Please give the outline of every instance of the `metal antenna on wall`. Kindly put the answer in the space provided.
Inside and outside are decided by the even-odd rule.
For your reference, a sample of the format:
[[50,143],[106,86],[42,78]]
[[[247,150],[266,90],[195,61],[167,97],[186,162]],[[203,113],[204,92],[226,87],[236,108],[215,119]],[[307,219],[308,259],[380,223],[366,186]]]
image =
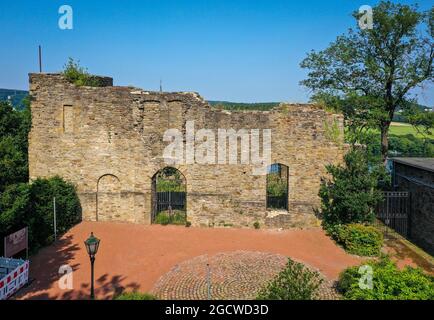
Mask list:
[[42,52],[41,45],[40,44],[38,48],[39,50],[38,49],[39,56],[39,72],[42,73]]

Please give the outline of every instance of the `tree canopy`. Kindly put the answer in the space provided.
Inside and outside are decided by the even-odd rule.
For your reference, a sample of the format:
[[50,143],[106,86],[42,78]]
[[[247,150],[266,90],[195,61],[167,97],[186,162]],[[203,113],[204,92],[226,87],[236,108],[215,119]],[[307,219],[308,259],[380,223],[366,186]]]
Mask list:
[[[329,107],[343,112],[349,129],[354,132],[368,128],[375,128],[381,131],[381,151],[384,162],[388,152],[388,132],[395,112],[398,108],[405,111],[415,98],[414,89],[428,82],[433,82],[434,32],[434,6],[429,12],[420,12],[416,6],[398,4],[387,1],[383,1],[373,8],[373,29],[349,29],[347,33],[340,36],[325,49],[319,52],[315,51],[310,52],[302,62],[301,67],[309,70],[307,78],[300,83],[313,91],[313,100],[323,103]],[[353,14],[357,20],[361,17],[361,13],[357,12]]]

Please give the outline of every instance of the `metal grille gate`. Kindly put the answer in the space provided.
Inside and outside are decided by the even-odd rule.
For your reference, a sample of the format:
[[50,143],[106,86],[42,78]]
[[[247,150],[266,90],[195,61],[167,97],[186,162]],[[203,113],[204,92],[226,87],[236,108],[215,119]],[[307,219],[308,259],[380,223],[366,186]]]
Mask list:
[[409,192],[383,192],[383,200],[377,205],[376,212],[377,219],[381,221],[384,225],[394,230],[400,234],[405,237],[409,237],[410,235],[411,222],[410,217],[410,196]]
[[[154,179],[152,183],[152,211],[151,220],[154,224],[155,219],[159,213],[164,212],[168,212],[169,214],[173,211],[181,212],[186,216],[186,192],[182,191],[157,191],[157,179]],[[168,179],[165,181],[175,182],[180,184],[184,181],[178,180]],[[160,183],[166,179],[159,178],[158,180]]]

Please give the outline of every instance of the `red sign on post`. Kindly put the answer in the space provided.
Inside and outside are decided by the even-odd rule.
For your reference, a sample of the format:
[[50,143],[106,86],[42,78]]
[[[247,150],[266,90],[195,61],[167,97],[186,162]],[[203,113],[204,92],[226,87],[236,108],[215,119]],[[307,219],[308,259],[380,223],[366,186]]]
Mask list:
[[28,247],[28,228],[26,227],[22,229],[5,237],[4,240],[4,254],[6,258],[12,257],[14,255],[26,249],[27,251]]

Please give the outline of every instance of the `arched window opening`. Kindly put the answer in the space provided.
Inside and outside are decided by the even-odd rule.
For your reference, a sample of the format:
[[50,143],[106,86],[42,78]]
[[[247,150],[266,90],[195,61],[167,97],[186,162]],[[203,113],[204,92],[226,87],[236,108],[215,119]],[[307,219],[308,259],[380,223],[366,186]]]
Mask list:
[[185,225],[186,221],[186,180],[183,174],[175,168],[167,167],[162,169],[155,174],[152,179],[152,209],[151,222],[157,224],[164,224],[162,225],[170,224]]
[[288,210],[288,167],[282,164],[273,164],[268,167],[266,181],[266,205],[267,209],[282,210]]

